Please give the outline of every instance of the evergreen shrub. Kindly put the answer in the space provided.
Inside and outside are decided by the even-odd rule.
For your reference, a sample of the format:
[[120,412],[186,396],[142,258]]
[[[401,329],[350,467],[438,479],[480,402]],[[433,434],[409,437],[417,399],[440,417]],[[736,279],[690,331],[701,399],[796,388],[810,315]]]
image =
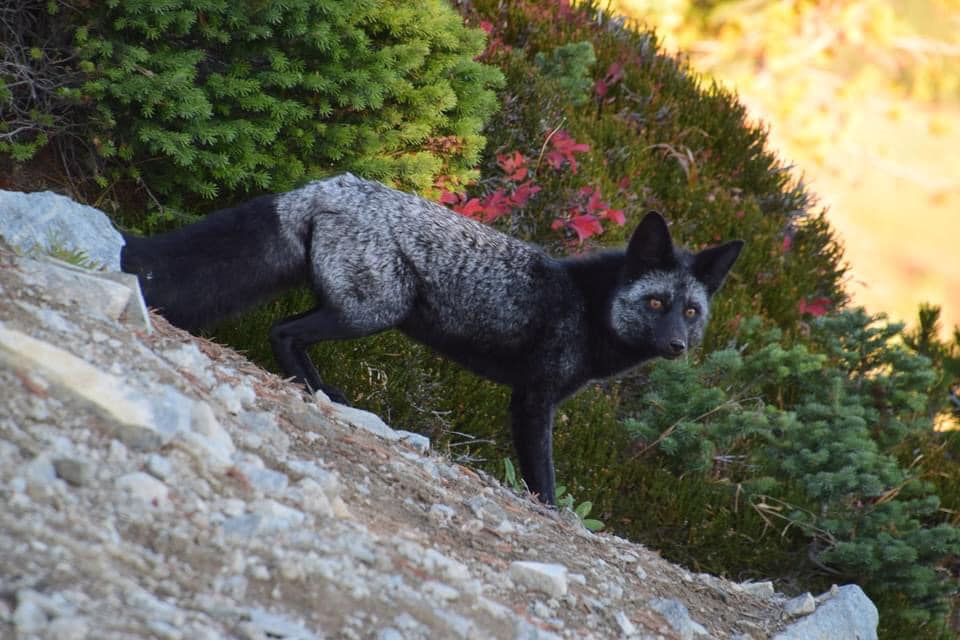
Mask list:
[[63,10],[46,19],[69,19],[74,35],[73,64],[83,72],[83,81],[71,89],[77,99],[89,105],[86,121],[78,123],[99,156],[116,170],[98,176],[103,188],[113,180],[135,179],[170,202],[203,207],[199,199],[235,200],[257,192],[284,190],[328,172],[347,170],[407,188],[428,189],[440,174],[462,181],[476,177],[475,166],[485,141],[479,130],[497,104],[492,90],[500,81],[500,72],[473,59],[484,49],[484,32],[465,27],[459,15],[445,2],[297,0],[234,3],[223,0],[105,0],[76,13]]
[[934,485],[925,479],[923,469],[898,459],[900,443],[932,433],[932,420],[927,411],[927,396],[937,377],[929,359],[902,345],[902,325],[886,324],[860,310],[849,310],[812,321],[810,339],[786,346],[779,330],[762,330],[759,319],[744,321],[734,345],[707,355],[702,364],[672,361],[658,366],[651,375],[649,390],[634,400],[633,416],[625,423],[644,451],[655,451],[659,464],[676,475],[691,474],[723,484],[768,523],[773,531],[801,531],[811,559],[806,572],[812,577],[828,567],[830,581],[858,581],[880,603],[896,603],[896,609],[882,615],[885,628],[907,628],[935,621],[939,627],[957,585],[941,565],[960,550],[960,531],[945,517]]

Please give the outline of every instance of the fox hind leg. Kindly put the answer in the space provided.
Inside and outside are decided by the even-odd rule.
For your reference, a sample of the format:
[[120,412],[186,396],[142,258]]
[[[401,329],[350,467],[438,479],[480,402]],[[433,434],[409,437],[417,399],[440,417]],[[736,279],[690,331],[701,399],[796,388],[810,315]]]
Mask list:
[[318,390],[322,391],[335,402],[348,405],[345,397],[341,391],[323,383],[306,350],[311,345],[322,341],[348,339],[366,336],[376,332],[357,328],[344,321],[336,309],[325,307],[317,307],[311,310],[279,321],[272,326],[270,333],[270,343],[278,365],[286,375],[293,377],[294,381],[305,386],[311,393]]

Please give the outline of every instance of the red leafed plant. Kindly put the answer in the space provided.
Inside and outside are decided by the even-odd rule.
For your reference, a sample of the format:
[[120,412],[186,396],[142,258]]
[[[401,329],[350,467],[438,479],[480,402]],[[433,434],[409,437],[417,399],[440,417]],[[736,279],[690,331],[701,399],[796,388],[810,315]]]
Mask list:
[[802,298],[798,304],[798,309],[801,314],[808,314],[814,317],[820,317],[825,315],[832,305],[832,301],[828,298],[824,297],[816,297],[808,300]]
[[595,88],[595,92],[599,99],[603,99],[607,94],[610,88],[617,84],[623,79],[625,70],[622,62],[613,62],[609,67],[604,77],[596,81]]
[[579,143],[565,131],[559,129],[550,139],[550,144],[553,149],[546,154],[548,164],[555,169],[561,169],[565,163],[569,163],[572,173],[577,173],[577,162],[574,154],[579,153],[586,153],[590,151],[590,145],[583,143]]
[[574,208],[569,211],[567,216],[555,219],[550,227],[555,230],[569,229],[576,234],[578,244],[591,237],[603,233],[604,229],[601,221],[605,220],[621,227],[625,222],[625,216],[623,210],[610,208],[602,199],[602,195],[599,190],[589,186],[585,186],[579,190],[579,201]]

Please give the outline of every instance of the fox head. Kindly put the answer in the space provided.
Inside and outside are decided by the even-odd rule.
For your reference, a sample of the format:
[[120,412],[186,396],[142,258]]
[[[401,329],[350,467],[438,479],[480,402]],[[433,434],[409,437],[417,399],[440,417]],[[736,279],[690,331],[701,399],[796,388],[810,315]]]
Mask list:
[[720,287],[743,247],[743,241],[737,240],[703,250],[695,254],[674,245],[663,217],[658,212],[649,212],[630,238],[619,284],[613,295],[610,311],[611,327],[618,337],[630,345],[652,351],[654,355],[670,358],[679,357],[702,340],[709,312],[710,299]]

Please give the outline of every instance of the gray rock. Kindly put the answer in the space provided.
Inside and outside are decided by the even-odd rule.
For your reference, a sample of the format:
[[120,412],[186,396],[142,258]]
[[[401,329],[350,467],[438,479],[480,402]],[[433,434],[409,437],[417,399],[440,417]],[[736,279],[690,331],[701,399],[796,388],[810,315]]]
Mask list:
[[206,402],[194,401],[191,408],[191,427],[189,431],[179,433],[177,438],[187,445],[186,449],[196,456],[203,459],[204,464],[208,465],[214,469],[222,470],[232,465],[233,457],[236,447],[230,435],[218,421],[211,408]]
[[278,425],[276,416],[271,413],[263,411],[246,411],[239,415],[241,423],[245,428],[239,435],[239,440],[251,448],[257,449],[266,444],[274,447],[284,453],[289,447],[289,438]]
[[152,476],[142,472],[133,472],[116,478],[116,486],[119,492],[130,499],[133,503],[158,509],[165,509],[170,507],[169,492],[167,485]]
[[53,466],[57,475],[68,483],[74,486],[82,486],[88,484],[93,476],[93,467],[89,462],[75,458],[61,457],[53,460]]
[[52,640],[83,640],[89,637],[90,633],[90,625],[86,617],[79,616],[56,617],[47,627],[44,635]]
[[474,515],[478,518],[486,523],[491,524],[500,523],[507,519],[507,515],[503,508],[496,502],[482,495],[474,495],[463,503],[474,513]]
[[335,515],[331,501],[322,485],[311,478],[307,477],[300,480],[288,493],[292,499],[299,503],[305,511],[321,517],[332,517]]
[[18,259],[18,265],[25,280],[37,287],[47,290],[50,296],[65,304],[74,305],[92,314],[97,314],[115,321],[120,320],[128,310],[131,300],[139,294],[139,286],[131,287],[137,280],[119,282],[112,278],[103,277],[103,274],[78,267],[74,265],[51,258],[34,259]]
[[529,589],[536,590],[556,598],[564,596],[567,592],[567,568],[561,565],[527,561],[513,561],[510,566],[510,577],[518,583]]
[[21,593],[17,595],[19,601],[16,608],[13,613],[12,619],[14,626],[19,634],[26,636],[30,634],[34,634],[44,630],[48,622],[48,618],[41,605],[35,598],[30,596],[29,592],[26,594]]
[[250,608],[245,615],[254,627],[269,637],[290,640],[316,640],[317,636],[299,623],[280,615],[256,608]]
[[253,487],[264,494],[273,495],[283,493],[289,485],[289,479],[285,474],[265,467],[259,459],[251,456],[234,464],[235,468],[240,471]]
[[704,627],[692,619],[686,606],[676,599],[654,598],[648,602],[649,607],[662,615],[682,640],[691,640],[698,635],[709,635]]
[[0,191],[0,234],[12,245],[26,252],[38,249],[44,253],[55,247],[82,252],[92,261],[114,271],[120,271],[120,253],[125,241],[104,213],[92,207],[76,203],[69,198],[48,191],[31,193]]
[[263,518],[258,529],[262,532],[274,532],[288,529],[302,525],[307,516],[301,511],[284,505],[272,499],[264,499],[252,503],[250,508],[253,513]]
[[335,417],[356,427],[374,434],[387,440],[394,441],[399,440],[401,437],[399,433],[387,425],[380,417],[373,413],[352,407],[333,403],[332,406]]
[[764,581],[760,582],[747,582],[739,584],[740,588],[745,592],[756,597],[763,599],[771,599],[775,594],[775,590],[772,582],[768,581]]
[[545,630],[523,618],[518,618],[515,623],[514,630],[514,636],[515,640],[560,640],[561,636],[549,631]]
[[258,514],[244,514],[231,517],[224,521],[221,526],[225,535],[242,538],[254,536],[260,530],[264,517]]
[[165,457],[159,454],[154,453],[148,456],[146,468],[149,473],[159,479],[164,480],[171,476],[173,471],[170,461]]
[[615,619],[623,635],[630,636],[637,633],[637,629],[636,627],[624,611],[618,611],[615,615]]
[[124,593],[125,599],[129,606],[146,618],[171,624],[177,627],[182,627],[185,621],[186,614],[182,609],[159,598],[152,593],[142,588],[134,587]]
[[398,429],[396,432],[399,436],[400,441],[407,444],[417,451],[423,454],[427,453],[430,448],[430,439],[427,437],[420,434]]
[[110,419],[110,423],[117,431],[117,436],[128,446],[135,449],[157,448],[170,441],[180,429],[190,424],[190,402],[180,393],[169,387],[163,387],[159,392],[147,395],[126,383],[123,379],[105,372],[63,349],[13,329],[8,329],[0,321],[0,361],[10,361],[13,365],[27,367],[40,374],[67,392],[91,405]]
[[450,523],[456,515],[456,511],[448,505],[438,503],[431,506],[428,512],[430,519],[440,525],[446,525]]
[[790,625],[781,633],[775,636],[773,640],[835,640],[840,638],[855,640],[876,640],[879,618],[877,608],[858,585],[846,585],[839,588],[835,596],[824,599],[812,614]]
[[235,391],[234,387],[226,383],[222,383],[216,387],[212,393],[213,397],[222,404],[227,411],[233,414],[239,414],[243,409],[241,401]]
[[788,616],[795,617],[812,613],[816,610],[817,604],[813,596],[808,592],[791,599],[784,603],[784,611]]

